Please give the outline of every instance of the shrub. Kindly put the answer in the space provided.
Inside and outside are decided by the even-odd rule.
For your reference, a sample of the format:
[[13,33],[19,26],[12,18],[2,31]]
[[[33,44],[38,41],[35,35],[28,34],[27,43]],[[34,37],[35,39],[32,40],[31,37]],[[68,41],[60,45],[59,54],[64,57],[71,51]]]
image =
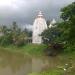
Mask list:
[[64,45],[60,43],[53,43],[55,44],[50,44],[45,50],[46,54],[50,56],[55,56],[63,51]]

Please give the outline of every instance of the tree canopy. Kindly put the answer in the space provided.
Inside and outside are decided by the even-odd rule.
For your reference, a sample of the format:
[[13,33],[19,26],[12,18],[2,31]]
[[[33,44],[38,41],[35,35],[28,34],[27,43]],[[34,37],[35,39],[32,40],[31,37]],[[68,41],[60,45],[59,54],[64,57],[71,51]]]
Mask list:
[[[51,41],[55,43],[60,43],[58,42],[65,44],[64,47],[65,49],[69,51],[70,50],[71,51],[75,49],[75,2],[71,3],[73,4],[70,4],[67,6],[63,8],[62,8],[60,12],[61,12],[61,16],[59,17],[63,20],[58,23],[57,22],[57,26],[53,28],[49,28],[42,33],[42,35],[43,37],[48,39],[48,43],[52,44],[51,43]],[[42,40],[45,41],[45,39]],[[47,42],[46,41],[46,43],[47,43]]]

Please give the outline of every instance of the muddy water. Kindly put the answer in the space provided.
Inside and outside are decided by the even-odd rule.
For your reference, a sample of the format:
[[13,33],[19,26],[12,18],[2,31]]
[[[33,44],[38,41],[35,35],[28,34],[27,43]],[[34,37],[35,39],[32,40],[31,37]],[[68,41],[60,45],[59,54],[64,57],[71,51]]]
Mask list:
[[52,61],[50,62],[48,58],[47,57],[43,57],[39,58],[41,57],[36,58],[38,57],[34,58],[36,57],[31,57],[24,55],[20,53],[14,53],[6,51],[1,50],[0,53],[0,75],[28,75],[30,73],[34,72],[38,72],[42,71],[46,69],[48,69],[49,65],[51,65],[50,68],[52,66],[53,68],[54,65]]

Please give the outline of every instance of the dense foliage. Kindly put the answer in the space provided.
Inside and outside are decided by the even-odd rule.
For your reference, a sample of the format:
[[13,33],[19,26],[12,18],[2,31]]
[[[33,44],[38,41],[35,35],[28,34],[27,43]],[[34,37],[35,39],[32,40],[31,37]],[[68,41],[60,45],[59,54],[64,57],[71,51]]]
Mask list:
[[54,44],[52,43],[57,44],[55,43],[59,44],[60,43],[64,45],[64,50],[69,52],[70,51],[74,51],[75,49],[75,2],[73,2],[73,3],[61,9],[61,16],[60,16],[62,20],[62,21],[56,24],[57,26],[49,28],[42,33],[43,42],[46,44]]
[[63,25],[61,22],[62,26],[63,27],[59,27],[62,29],[63,28],[62,32],[63,30],[62,34],[63,34],[62,38],[63,36],[63,41],[66,41],[66,47],[65,47],[67,51],[74,51],[75,49],[75,2],[73,2],[73,3],[67,6],[62,9],[61,10],[62,14],[61,12],[61,17],[63,20]]
[[21,46],[25,44],[26,42],[27,44],[27,39],[30,35],[31,37],[31,32],[26,29],[24,29],[24,30],[19,27],[16,23],[17,22],[13,22],[12,26],[11,27],[5,26],[2,25],[0,28],[0,35],[1,33],[0,38],[0,45],[7,45],[12,44],[17,46]]

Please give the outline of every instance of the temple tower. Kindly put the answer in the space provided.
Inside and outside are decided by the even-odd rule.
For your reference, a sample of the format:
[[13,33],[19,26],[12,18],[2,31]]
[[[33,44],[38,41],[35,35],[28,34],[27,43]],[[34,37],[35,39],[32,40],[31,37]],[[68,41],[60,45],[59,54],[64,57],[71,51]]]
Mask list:
[[41,34],[46,28],[47,30],[47,26],[46,21],[44,17],[42,12],[40,11],[37,16],[33,24],[33,30],[32,39],[32,43],[37,44],[41,44],[42,42],[42,38]]

